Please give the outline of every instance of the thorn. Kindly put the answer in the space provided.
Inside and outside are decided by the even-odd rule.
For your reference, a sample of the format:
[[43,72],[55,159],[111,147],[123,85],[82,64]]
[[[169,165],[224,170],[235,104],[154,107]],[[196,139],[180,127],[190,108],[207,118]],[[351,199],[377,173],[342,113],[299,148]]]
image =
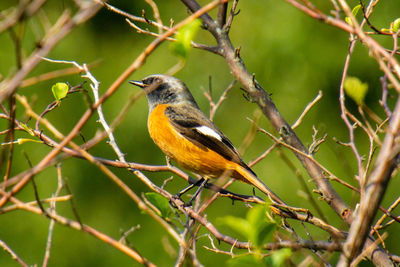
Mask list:
[[243,96],[247,101],[251,102],[251,99],[249,94],[245,89],[241,87],[240,89],[244,92],[243,95]]
[[318,194],[322,196],[323,195],[321,191],[316,189],[314,189],[313,192],[314,193]]
[[253,72],[252,77],[252,81],[254,86],[256,86],[255,72],[254,74]]
[[240,52],[241,48],[239,45],[239,47],[235,49],[235,53],[234,57],[237,58],[241,57],[240,56]]
[[150,21],[147,19],[145,10],[143,8],[142,11],[142,17],[145,19],[146,23],[150,24]]

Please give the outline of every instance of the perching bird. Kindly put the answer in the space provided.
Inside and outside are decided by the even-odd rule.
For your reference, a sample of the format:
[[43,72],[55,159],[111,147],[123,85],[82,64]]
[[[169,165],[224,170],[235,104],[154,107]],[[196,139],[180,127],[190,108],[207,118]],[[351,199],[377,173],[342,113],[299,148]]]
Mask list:
[[200,175],[206,179],[226,175],[253,185],[266,194],[273,200],[279,203],[284,203],[265,184],[258,179],[256,175],[243,161],[238,152],[230,141],[205,114],[201,111],[192,95],[184,83],[175,77],[164,75],[152,75],[145,78],[141,81],[131,81],[129,82],[144,89],[147,97],[149,106],[148,129],[151,137],[155,143],[166,155],[175,161],[184,168]]

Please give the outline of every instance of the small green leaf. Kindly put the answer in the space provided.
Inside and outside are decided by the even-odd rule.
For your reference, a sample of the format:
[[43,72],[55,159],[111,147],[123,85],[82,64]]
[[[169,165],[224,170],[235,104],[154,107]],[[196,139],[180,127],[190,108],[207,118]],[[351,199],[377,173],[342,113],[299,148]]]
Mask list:
[[247,212],[246,219],[232,216],[228,216],[218,219],[221,223],[226,225],[249,240],[255,247],[260,248],[266,239],[272,236],[276,228],[276,224],[267,219],[266,213],[266,205],[256,205]]
[[265,206],[263,205],[255,205],[254,207],[249,210],[246,216],[247,219],[251,226],[255,226],[260,222],[264,221],[265,215],[264,216],[265,210]]
[[8,145],[12,144],[10,143],[22,145],[24,143],[28,142],[43,143],[43,141],[31,139],[25,138],[20,138],[16,140],[15,140],[12,142],[1,143],[2,146]]
[[35,136],[34,131],[25,124],[21,122],[22,123],[20,123],[22,127],[23,127],[25,131],[29,133],[31,136]]
[[397,18],[396,20],[391,23],[391,27],[390,28],[393,33],[397,33],[395,32],[399,31],[400,27],[400,18]]
[[265,214],[266,210],[266,205],[256,205],[249,211],[246,217],[248,222],[250,226],[249,239],[256,247],[260,247],[266,239],[272,235],[276,227],[274,223],[269,222],[265,219],[267,218]]
[[284,262],[292,255],[292,251],[288,248],[283,248],[279,250],[273,252],[272,255],[266,258],[266,265],[269,266],[274,267],[278,267],[283,266]]
[[57,83],[52,86],[52,91],[54,96],[57,101],[59,101],[64,98],[65,98],[68,92],[69,88],[69,86],[65,83]]
[[[353,8],[352,13],[355,18],[358,12],[361,7],[360,3],[359,5],[357,5]],[[345,17],[345,19],[346,23],[347,23],[352,26],[353,24],[350,18],[351,17]]]
[[347,95],[355,101],[357,105],[362,105],[364,102],[364,100],[368,90],[368,84],[362,82],[356,77],[346,77],[345,81],[344,82],[344,88]]
[[20,138],[16,140],[19,145],[20,145],[26,142],[30,142],[43,143],[43,141],[31,139],[25,138]]
[[231,228],[231,229],[245,237],[245,238],[250,239],[249,234],[250,230],[250,226],[247,220],[246,220],[242,218],[231,216],[226,216],[218,219],[219,223],[224,224]]
[[165,218],[169,216],[171,212],[170,206],[168,200],[162,196],[156,193],[152,192],[147,192],[149,193],[145,193],[145,195],[149,202],[152,204],[160,211],[162,219],[163,218]]
[[360,4],[358,5],[357,5],[353,8],[352,13],[354,17],[358,14],[359,9],[361,8],[361,4]]
[[267,222],[264,221],[264,224],[260,227],[258,235],[256,236],[256,240],[255,244],[258,246],[260,246],[268,239],[273,235],[276,229],[276,224]]
[[191,48],[191,42],[200,28],[201,24],[201,22],[198,18],[190,23],[184,26],[175,34],[176,42],[171,43],[170,48],[174,54],[183,58],[187,58],[190,50]]
[[258,259],[253,255],[241,255],[236,257],[235,257],[227,261],[227,265],[230,267],[248,267],[261,266],[263,265],[260,259]]

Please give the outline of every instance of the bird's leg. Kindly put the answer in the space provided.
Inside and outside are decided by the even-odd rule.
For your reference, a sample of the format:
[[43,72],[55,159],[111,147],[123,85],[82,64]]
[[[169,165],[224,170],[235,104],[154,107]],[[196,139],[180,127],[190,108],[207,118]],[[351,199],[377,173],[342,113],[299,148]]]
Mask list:
[[208,179],[202,178],[198,181],[201,182],[198,187],[198,188],[195,192],[191,199],[190,198],[189,202],[188,202],[183,205],[187,207],[192,206],[192,202],[196,199],[199,194],[204,187],[207,182]]
[[185,188],[178,192],[175,196],[177,198],[179,198],[191,189],[196,186],[199,186],[203,184],[206,180],[203,178],[200,179],[194,183],[189,185],[189,186]]

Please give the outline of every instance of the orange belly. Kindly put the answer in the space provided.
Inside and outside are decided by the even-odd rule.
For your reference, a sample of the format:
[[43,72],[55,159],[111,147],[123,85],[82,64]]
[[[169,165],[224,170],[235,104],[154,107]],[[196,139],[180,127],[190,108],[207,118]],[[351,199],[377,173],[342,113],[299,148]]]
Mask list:
[[201,148],[197,146],[177,132],[172,125],[170,125],[168,117],[165,114],[165,110],[168,106],[164,104],[160,104],[155,107],[149,116],[148,123],[148,128],[150,135],[153,140],[165,154],[178,163],[182,167],[198,174],[199,174],[211,177],[216,177],[221,175],[226,171],[231,172],[235,171],[235,165],[217,153],[207,148]]

